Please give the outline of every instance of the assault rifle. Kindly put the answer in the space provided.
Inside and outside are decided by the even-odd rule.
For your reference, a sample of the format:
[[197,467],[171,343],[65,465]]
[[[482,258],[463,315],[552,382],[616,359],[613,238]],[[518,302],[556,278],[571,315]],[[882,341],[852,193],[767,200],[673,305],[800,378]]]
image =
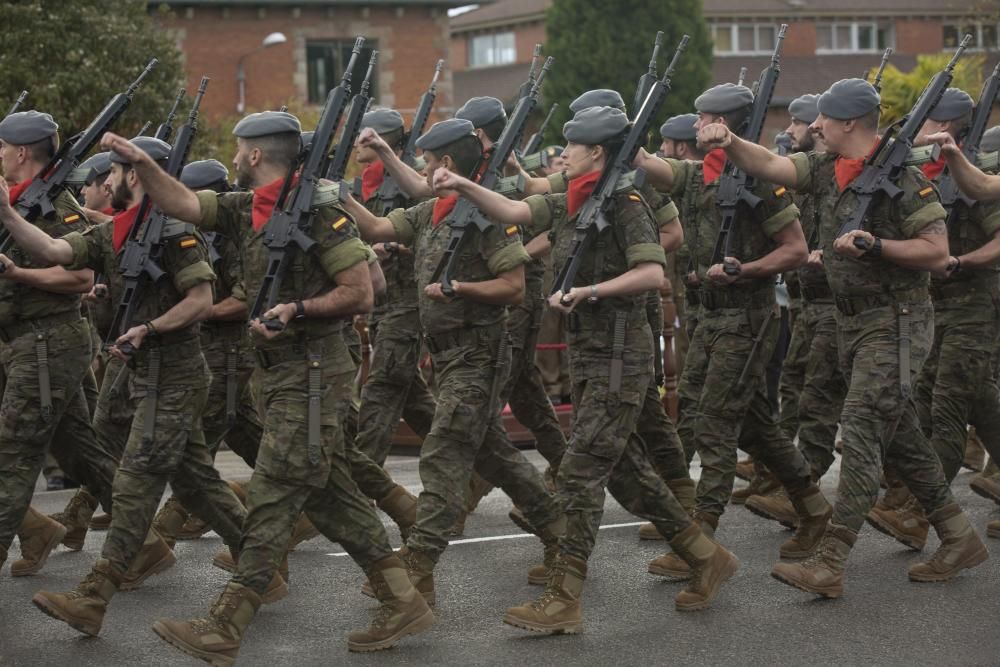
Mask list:
[[[739,275],[739,268],[734,264],[725,260],[733,255],[731,248],[733,228],[740,203],[753,210],[762,202],[752,191],[754,180],[746,172],[738,168],[731,162],[727,162],[720,180],[716,200],[722,219],[713,254],[712,264],[724,263],[724,272],[729,275]],[[763,70],[757,82],[754,102],[742,138],[753,143],[759,143],[768,109],[780,72],[780,55],[784,37],[787,30],[787,24],[782,24],[779,30],[770,65]]]
[[[150,284],[155,284],[167,274],[159,265],[164,250],[162,237],[168,218],[159,206],[153,205],[148,195],[143,197],[123,249],[119,264],[119,273],[124,277],[124,289],[109,330],[107,345],[114,345],[115,341],[130,328],[135,311]],[[165,171],[175,179],[180,176],[196,131],[200,105],[209,81],[209,77],[203,77],[185,123],[181,126],[168,156]],[[128,342],[118,348],[127,357],[134,352],[134,347]],[[157,133],[165,132],[169,136],[173,130],[165,131],[162,124]],[[170,114],[176,112],[176,105]]]
[[[273,213],[265,225],[263,242],[268,250],[267,268],[250,312],[250,321],[259,318],[275,304],[288,266],[291,252],[296,247],[303,253],[309,253],[317,243],[307,233],[312,219],[313,199],[324,173],[322,168],[325,163],[334,134],[346,107],[351,90],[351,74],[365,40],[358,36],[340,85],[330,90],[311,142],[289,168],[279,194]],[[273,331],[281,331],[285,326],[277,318],[262,320],[263,325]],[[294,197],[289,198],[298,171],[298,181]]]
[[146,121],[140,129],[138,133],[133,138],[144,136],[149,130],[152,125],[152,121]]
[[[408,137],[400,158],[403,163],[412,168],[416,166],[416,141],[423,132],[436,99],[436,86],[444,64],[444,60],[438,60],[432,80],[427,90],[422,96],[413,119]],[[382,184],[374,195],[380,203],[380,215],[384,217],[395,207],[395,203],[400,196],[401,192],[395,178],[387,170]]]
[[[971,35],[966,35],[945,69],[935,75],[927,85],[909,113],[887,129],[870,157],[866,159],[862,173],[848,186],[859,201],[853,212],[837,233],[838,238],[851,231],[861,229],[877,196],[881,194],[894,201],[903,193],[897,182],[911,151],[914,139],[952,81],[955,67],[971,40]],[[855,247],[867,251],[871,246],[864,238],[854,238]]]
[[[15,209],[20,216],[30,222],[54,212],[54,200],[65,186],[66,179],[79,165],[104,134],[126,110],[139,87],[159,62],[154,58],[147,65],[138,78],[129,85],[125,92],[116,94],[85,130],[64,142],[56,153],[38,173],[15,204]],[[8,253],[14,241],[5,227],[0,233],[0,253]]]
[[[1000,87],[1000,64],[998,64],[984,84],[969,126],[962,142],[961,151],[969,162],[975,162],[983,135],[987,128],[993,105]],[[949,213],[946,222],[949,226],[954,223],[959,213],[959,207],[954,205],[960,201],[967,207],[971,207],[975,201],[960,191],[950,169],[946,167],[937,183],[938,193],[942,204]]]
[[[186,90],[182,87],[178,93],[171,108],[168,113],[164,121],[158,127],[154,137],[163,141],[168,142],[173,132],[173,125],[180,104],[186,95]],[[146,130],[145,126],[140,133],[140,137]],[[207,81],[203,79],[203,84]],[[198,91],[201,92],[201,87]]]
[[531,156],[539,151],[542,146],[545,132],[554,114],[558,107],[558,103],[554,103],[551,107],[546,117],[536,132],[531,135],[524,147],[521,158],[522,164]]
[[326,178],[337,183],[332,189],[333,196],[329,202],[334,203],[339,203],[343,201],[344,194],[350,190],[355,197],[360,197],[360,179],[356,179],[352,185],[342,181],[357,138],[361,131],[362,120],[369,107],[371,100],[369,89],[377,58],[378,51],[373,51],[371,56],[366,74],[359,91],[352,99],[343,126],[340,138],[326,172]]
[[[880,65],[872,82],[873,86],[877,92],[881,92],[882,79],[885,68],[888,63],[889,59],[893,52],[893,48],[886,48],[883,55]],[[867,75],[864,79],[867,80]]]
[[[655,81],[647,96],[638,110],[623,144],[614,156],[610,156],[591,194],[583,205],[578,215],[573,239],[570,246],[568,257],[555,279],[552,294],[561,291],[564,299],[573,286],[584,253],[610,225],[607,214],[614,202],[614,196],[621,188],[619,181],[633,171],[632,164],[640,148],[646,144],[648,132],[662,108],[671,87],[671,78],[689,41],[689,36],[684,35],[661,79]],[[639,173],[637,180],[641,182],[643,175]]]
[[[508,158],[516,146],[520,144],[524,128],[529,116],[537,104],[540,87],[554,59],[550,57],[546,60],[538,74],[529,93],[525,96],[520,98],[503,131],[494,146],[484,171],[478,180],[479,184],[492,191],[501,178]],[[460,197],[449,219],[450,235],[447,246],[431,278],[431,284],[440,280],[442,292],[451,297],[454,293],[451,282],[453,265],[457,258],[459,249],[473,227],[481,231],[493,225],[470,200]]]
[[17,111],[28,95],[28,90],[22,90],[22,91],[12,106],[7,113],[8,116],[11,115]]
[[534,50],[530,66],[527,80],[520,86],[518,94],[518,99],[523,98],[530,94],[536,81],[536,76],[538,64],[542,53],[542,44],[536,44]]
[[647,72],[642,75],[638,82],[633,102],[632,108],[634,111],[640,108],[654,85],[658,81],[657,64],[664,36],[663,31],[658,31],[655,37],[652,55],[649,63]]

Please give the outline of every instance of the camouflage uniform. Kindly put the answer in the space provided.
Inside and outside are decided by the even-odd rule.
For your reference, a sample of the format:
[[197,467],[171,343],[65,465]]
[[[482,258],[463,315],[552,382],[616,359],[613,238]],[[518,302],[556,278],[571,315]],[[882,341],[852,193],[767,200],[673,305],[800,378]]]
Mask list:
[[[230,547],[238,544],[244,513],[242,506],[214,469],[202,430],[202,416],[209,383],[207,369],[199,346],[197,324],[167,334],[148,334],[130,362],[133,367],[127,390],[135,411],[113,488],[114,514],[101,555],[118,571],[127,571],[147,535],[167,481],[186,507],[212,527]],[[188,290],[214,279],[203,241],[195,235],[192,227],[173,220],[163,230],[164,249],[160,264],[169,277],[150,286],[144,300],[136,306],[134,322],[145,322],[160,316],[181,301]],[[108,277],[110,294],[117,304],[125,287],[118,269],[119,258],[112,245],[113,221],[93,227],[82,234],[72,233],[64,237],[74,252],[69,269],[89,268]]]
[[[559,547],[563,553],[586,561],[593,549],[604,508],[605,486],[627,510],[652,522],[668,540],[690,525],[690,518],[650,464],[644,446],[636,431],[643,402],[653,382],[652,369],[653,342],[646,310],[646,293],[579,303],[566,319],[573,383],[574,420],[568,449],[559,470],[558,486],[567,514],[567,528]],[[650,262],[665,264],[651,209],[636,191],[616,195],[609,231],[584,253],[574,286],[584,287],[621,275],[638,264]],[[551,194],[526,198],[532,214],[532,228],[536,233],[548,230],[552,244],[553,266],[558,274],[568,257],[576,220],[568,217],[565,194]]]
[[[941,461],[946,479],[951,482],[961,469],[967,436],[967,424],[972,424],[995,460],[1000,456],[1000,397],[995,380],[994,360],[1000,336],[1000,278],[996,265],[988,268],[961,270],[946,278],[932,277],[930,291],[934,307],[934,336],[932,348],[914,387],[914,397],[921,425]],[[1000,203],[976,203],[971,208],[958,199],[954,205],[959,210],[948,226],[950,254],[957,257],[973,251],[988,243],[1000,229]]]
[[[688,240],[693,264],[700,279],[701,313],[681,382],[685,394],[699,386],[700,394],[696,411],[685,416],[693,420],[692,443],[684,448],[698,451],[703,469],[698,488],[698,511],[716,517],[722,516],[731,495],[735,474],[737,444],[770,468],[790,493],[804,490],[810,482],[806,462],[788,439],[783,437],[774,420],[764,384],[764,371],[772,355],[778,333],[777,310],[772,277],[743,281],[727,286],[711,283],[706,274],[713,261],[715,243],[721,219],[715,200],[719,179],[705,185],[701,162],[667,159],[674,173],[672,197],[690,196],[689,187],[697,189],[698,214],[691,222],[698,229]],[[753,191],[763,201],[753,212],[742,211],[733,228],[733,253],[744,263],[765,256],[774,246],[769,237],[796,221],[799,212],[783,189],[756,180]],[[755,338],[761,340],[757,350],[750,356]],[[746,368],[744,382],[738,381]]]
[[[342,427],[354,374],[352,361],[341,333],[343,318],[307,318],[292,321],[274,339],[254,341],[258,366],[253,379],[264,430],[247,498],[247,515],[239,548],[239,560],[233,581],[263,594],[272,578],[274,570],[285,554],[295,520],[303,508],[315,526],[329,539],[340,543],[364,570],[391,553],[383,526],[351,478],[345,452]],[[365,250],[350,219],[337,208],[326,207],[314,214],[309,235],[318,244],[314,253],[293,253],[287,279],[280,287],[279,301],[286,302],[315,297],[335,287],[334,276],[365,259]],[[197,192],[201,210],[200,226],[220,232],[238,244],[243,262],[243,283],[248,295],[256,295],[265,272],[268,251],[263,244],[263,231],[254,231],[251,220],[253,194]],[[308,406],[311,393],[320,399],[318,440],[310,443]]]
[[[108,508],[115,461],[102,450],[89,423],[89,410],[81,385],[90,364],[91,344],[89,324],[81,315],[79,295],[48,292],[8,280],[0,280],[0,362],[5,383],[0,411],[0,549],[8,548],[27,510],[49,446],[64,471],[73,478],[88,485]],[[55,212],[35,221],[36,226],[55,238],[85,228],[87,221],[78,204],[69,193],[63,192],[53,201]],[[16,246],[10,252],[11,261],[24,268],[40,268]],[[45,380],[50,384],[47,393],[42,387]]]
[[[877,497],[883,461],[897,472],[929,514],[953,501],[937,457],[921,430],[909,387],[918,375],[932,345],[934,322],[927,291],[928,275],[880,259],[852,258],[837,254],[832,248],[840,227],[857,203],[850,189],[840,193],[834,175],[834,154],[801,153],[791,156],[797,171],[796,191],[812,194],[817,204],[820,223],[819,244],[823,251],[824,265],[837,310],[839,358],[849,385],[840,422],[844,446],[838,496],[831,522],[858,532]],[[933,189],[918,169],[911,168],[904,172],[898,184],[904,192],[895,202],[880,197],[870,211],[866,225],[877,238],[911,239],[928,225],[946,217]]]
[[[540,472],[510,442],[500,420],[500,391],[506,381],[510,360],[505,308],[457,297],[448,303],[435,302],[423,293],[447,245],[451,230],[446,222],[432,223],[433,199],[404,210],[399,208],[387,215],[400,242],[414,249],[416,286],[421,321],[434,366],[437,403],[433,424],[421,448],[420,473],[424,488],[418,500],[417,521],[409,536],[408,546],[436,561],[447,546],[446,535],[458,519],[473,470],[489,483],[504,490],[533,526],[547,526],[558,518],[559,510],[554,498],[546,491]],[[520,242],[516,228],[490,227],[466,240],[455,263],[457,282],[486,281],[529,262],[529,258]]]

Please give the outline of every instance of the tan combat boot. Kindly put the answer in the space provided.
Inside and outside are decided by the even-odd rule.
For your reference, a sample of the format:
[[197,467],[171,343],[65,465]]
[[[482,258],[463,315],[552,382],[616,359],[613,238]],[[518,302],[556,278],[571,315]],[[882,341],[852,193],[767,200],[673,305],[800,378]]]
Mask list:
[[[261,596],[262,603],[266,605],[272,604],[286,597],[290,591],[287,584],[289,578],[287,553],[272,576],[267,588]],[[236,573],[238,556],[236,558],[228,548],[217,553],[213,558],[212,565],[230,573]]]
[[35,594],[32,599],[34,605],[49,616],[66,623],[81,633],[94,636],[99,634],[108,604],[117,590],[121,580],[122,573],[113,568],[106,559],[100,559],[95,564],[92,570],[76,588],[66,593],[53,593],[42,591]]
[[799,516],[784,487],[780,487],[766,495],[753,495],[746,500],[745,507],[756,515],[779,523],[786,528],[794,530],[798,527]]
[[735,473],[736,477],[745,481],[751,481],[757,474],[756,466],[752,457],[748,457],[748,458],[738,461],[735,467]]
[[988,551],[957,503],[950,503],[930,515],[929,519],[941,541],[939,548],[928,561],[912,565],[908,573],[910,580],[917,582],[942,582],[951,579],[964,569],[970,569],[986,561],[989,557]]
[[962,466],[968,469],[978,473],[983,471],[986,463],[986,450],[977,435],[974,427],[971,427],[968,432]]
[[295,523],[288,547],[288,551],[294,551],[299,544],[319,536],[320,532],[313,524],[306,514],[303,512]]
[[[412,585],[421,593],[429,607],[434,607],[436,602],[433,578],[433,570],[436,563],[426,554],[416,550],[411,550],[408,546],[404,546],[398,551],[398,556],[405,566]],[[375,590],[370,582],[366,580],[363,584],[361,590],[362,594],[372,598],[376,597]]]
[[155,516],[151,527],[162,537],[169,548],[173,549],[180,533],[190,518],[190,515],[177,498],[172,495]]
[[543,564],[532,567],[528,573],[528,584],[533,585],[545,585],[550,577],[552,567],[555,563],[559,553],[559,540],[565,534],[566,526],[566,519],[564,515],[556,521],[549,524],[537,533],[543,544]]
[[794,536],[782,544],[780,548],[780,557],[788,559],[802,559],[808,557],[815,549],[821,540],[826,529],[827,524],[832,515],[832,508],[816,484],[812,484],[803,491],[790,496],[791,503],[794,507],[799,519],[799,525]]
[[691,574],[689,585],[675,597],[675,606],[678,611],[695,611],[707,608],[717,596],[722,584],[736,572],[739,566],[739,560],[730,552],[705,534],[698,525],[693,524],[672,539],[670,543],[675,553],[689,565]]
[[[693,513],[696,502],[696,483],[689,478],[679,478],[681,479],[668,480],[666,484],[678,502],[689,514]],[[650,540],[652,541],[665,539],[652,523],[643,523],[639,529],[639,538],[642,540]]]
[[176,558],[172,550],[165,541],[156,531],[151,529],[148,534],[139,552],[122,578],[119,589],[123,591],[131,591],[140,588],[146,579],[157,574],[161,574],[174,566],[176,562]]
[[243,635],[261,605],[261,598],[251,589],[231,581],[212,607],[208,617],[191,621],[159,620],[154,623],[153,630],[163,640],[187,654],[207,662],[216,667],[229,667],[235,663]]
[[72,551],[80,551],[83,547],[91,519],[99,504],[97,498],[81,488],[70,500],[63,511],[50,515],[51,519],[57,521],[67,528],[67,532],[61,543]]
[[[211,528],[205,521],[185,511],[187,516],[185,521],[181,527],[175,531],[176,540],[194,540],[199,538],[210,532]],[[226,483],[243,506],[246,506],[247,489],[245,484],[226,480]]]
[[1000,468],[998,468],[996,461],[991,458],[989,463],[983,473],[976,475],[970,483],[970,489],[977,494],[1000,505]]
[[847,559],[858,535],[846,527],[831,523],[827,527],[822,540],[812,555],[799,563],[778,563],[771,572],[771,576],[784,583],[804,591],[828,598],[839,598],[843,592],[843,572]]
[[351,632],[348,636],[348,650],[358,652],[368,652],[390,648],[406,636],[420,633],[431,626],[436,618],[425,600],[412,585],[404,565],[396,555],[377,561],[367,573],[380,605],[370,626],[364,630]]
[[551,569],[551,574],[543,594],[534,601],[507,610],[503,619],[503,623],[527,630],[547,634],[576,634],[582,629],[582,610],[580,600],[587,570],[586,561],[560,553]]
[[751,496],[760,495],[767,495],[781,487],[780,482],[768,471],[764,469],[750,481],[749,485],[733,491],[730,499],[730,503],[736,505],[743,505]]
[[89,527],[91,531],[105,531],[109,529],[111,522],[111,514],[105,513],[93,517],[90,522],[90,526]]
[[[670,551],[650,561],[647,569],[650,574],[667,578],[677,581],[687,580],[691,578],[691,570],[689,564],[680,556],[672,551]],[[693,520],[710,539],[714,534],[718,524],[718,518],[708,514],[695,512]]]
[[[987,535],[991,538],[1000,539],[1000,520],[994,520],[987,524]],[[2,566],[2,561],[0,561],[0,566]]]
[[27,512],[17,532],[20,541],[21,559],[14,561],[10,567],[11,576],[17,577],[33,575],[41,570],[52,550],[56,548],[65,537],[68,531],[61,523],[44,515],[29,507]]
[[921,551],[925,545],[929,531],[930,524],[921,505],[914,497],[910,496],[904,504],[894,509],[886,509],[877,505],[870,511],[867,517],[867,522],[879,531],[892,537],[905,546],[916,551]]
[[377,506],[397,524],[403,542],[406,543],[410,530],[416,522],[417,502],[417,497],[412,494],[404,487],[397,484],[393,491],[377,502]]

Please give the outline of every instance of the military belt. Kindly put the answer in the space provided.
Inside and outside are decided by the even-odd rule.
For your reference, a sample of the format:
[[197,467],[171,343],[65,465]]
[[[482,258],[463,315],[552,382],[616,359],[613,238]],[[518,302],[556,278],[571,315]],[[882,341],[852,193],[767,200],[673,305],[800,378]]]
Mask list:
[[801,292],[802,298],[807,302],[813,302],[823,300],[833,300],[833,293],[828,284],[816,284],[814,285],[801,285]]
[[568,332],[575,334],[583,332],[600,331],[607,331],[612,332],[618,320],[621,319],[629,324],[638,324],[645,320],[648,324],[648,319],[644,306],[640,306],[640,310],[618,311],[596,310],[588,304],[581,304],[568,314],[566,320],[566,328]]
[[241,320],[237,322],[202,322],[200,332],[202,340],[206,344],[219,341],[231,341],[241,339],[246,332],[247,324]]
[[497,336],[499,328],[495,325],[472,327],[458,329],[433,335],[429,334],[423,337],[429,351],[433,354],[439,353],[456,347],[477,345],[485,341],[493,341]]
[[79,321],[83,318],[78,310],[74,310],[33,319],[20,321],[6,327],[0,328],[0,342],[9,343],[21,336],[31,333],[38,333],[65,324]]
[[688,285],[686,289],[685,296],[686,302],[689,307],[698,307],[701,303],[700,287]]
[[866,295],[847,296],[835,295],[834,302],[838,310],[845,316],[855,316],[869,310],[895,305],[899,303],[906,303],[921,302],[927,299],[928,294],[926,288],[915,288],[915,289]]
[[968,280],[952,281],[941,283],[932,282],[929,289],[930,295],[934,301],[941,301],[968,296],[978,293],[990,295],[999,288],[996,276],[984,278]]
[[301,338],[283,345],[263,349],[259,348],[253,351],[258,364],[262,369],[267,369],[282,363],[293,361],[305,361],[310,351],[326,352],[325,339],[342,338],[339,330],[334,333],[322,337],[308,338]]
[[704,290],[701,296],[701,305],[708,310],[713,310],[731,308],[738,308],[742,309],[769,306],[774,304],[775,300],[773,287],[769,284],[765,287],[756,289],[752,291],[739,289],[731,290]]

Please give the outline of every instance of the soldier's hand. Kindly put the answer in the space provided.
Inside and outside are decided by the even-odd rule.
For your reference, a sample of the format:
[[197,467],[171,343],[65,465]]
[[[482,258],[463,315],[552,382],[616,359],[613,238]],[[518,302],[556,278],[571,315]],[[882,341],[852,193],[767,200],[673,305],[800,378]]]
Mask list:
[[944,153],[948,152],[956,154],[960,152],[960,148],[955,141],[953,136],[947,132],[938,132],[926,136],[924,139],[927,143],[935,143],[941,146],[942,152]]
[[376,256],[380,260],[384,260],[391,256],[391,251],[387,247],[388,243],[379,242],[372,245],[371,247]]
[[[292,303],[283,303],[277,305],[265,312],[258,318],[250,321],[250,330],[266,339],[270,339],[279,335],[287,324],[296,315],[296,306]],[[277,320],[281,323],[281,327],[268,327],[263,324],[263,320]]]
[[932,273],[935,277],[942,278],[946,278],[951,277],[956,270],[958,270],[961,265],[960,260],[954,256],[949,256],[944,264],[934,269]]
[[686,285],[691,286],[696,286],[700,285],[700,279],[696,271],[689,271],[685,277],[685,281]]
[[708,279],[715,283],[719,284],[728,285],[737,282],[740,278],[741,263],[736,258],[726,257],[726,262],[731,266],[735,266],[737,270],[735,276],[725,272],[726,264],[722,263],[712,265],[707,272]]
[[632,166],[637,169],[642,167],[647,160],[653,158],[646,150],[645,148],[641,147],[637,153],[636,156],[633,160]]
[[442,167],[437,169],[433,175],[432,182],[434,192],[437,193],[443,190],[457,190],[460,185],[465,179],[451,171]]
[[0,254],[0,279],[5,279],[10,280],[14,278],[18,269],[17,265],[8,257],[4,254]]
[[132,164],[142,161],[147,154],[133,144],[127,139],[111,132],[106,132],[103,136],[100,143],[103,150],[108,151],[113,151]]
[[821,249],[810,251],[807,260],[807,265],[813,268],[822,268],[823,256],[823,250]]
[[129,361],[129,356],[121,349],[124,344],[130,344],[134,350],[138,350],[148,332],[147,328],[144,324],[140,324],[131,328],[116,340],[114,345],[110,349],[111,354],[124,361]]
[[368,147],[377,152],[384,150],[390,150],[388,145],[373,128],[367,127],[360,132],[354,145],[361,147]]
[[[424,292],[427,297],[435,301],[443,303],[448,303],[452,301],[453,297],[450,297],[443,293],[441,283],[433,283],[426,286]],[[456,281],[452,281],[452,288],[453,292],[457,293],[457,287],[458,283]]]
[[700,148],[707,151],[719,148],[726,148],[731,144],[733,135],[727,127],[720,123],[712,123],[701,128],[698,132],[697,139],[697,143]]
[[94,225],[102,224],[111,221],[113,217],[102,212],[91,208],[83,207],[83,210],[89,222]]
[[9,209],[11,207],[9,195],[9,186],[3,178],[0,178],[0,209],[5,210]]
[[869,247],[874,244],[875,238],[871,233],[861,230],[853,230],[836,239],[834,243],[834,249],[838,254],[850,257],[859,258],[865,254],[866,250],[856,247],[854,243],[854,238],[859,238],[864,239]]
[[558,312],[565,314],[572,312],[576,305],[585,299],[589,290],[582,290],[574,287],[567,293],[562,292],[561,290],[557,291],[550,296],[548,300],[548,305]]

